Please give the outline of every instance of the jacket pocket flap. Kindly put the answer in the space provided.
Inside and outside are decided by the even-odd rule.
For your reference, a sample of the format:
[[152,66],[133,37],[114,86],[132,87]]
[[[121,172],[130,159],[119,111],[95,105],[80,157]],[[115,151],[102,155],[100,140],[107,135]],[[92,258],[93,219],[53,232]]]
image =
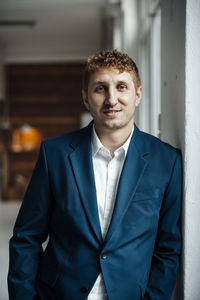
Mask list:
[[136,201],[153,200],[159,198],[160,194],[160,190],[157,188],[158,189],[150,190],[145,190],[143,191],[139,190],[135,192],[134,196],[132,201]]

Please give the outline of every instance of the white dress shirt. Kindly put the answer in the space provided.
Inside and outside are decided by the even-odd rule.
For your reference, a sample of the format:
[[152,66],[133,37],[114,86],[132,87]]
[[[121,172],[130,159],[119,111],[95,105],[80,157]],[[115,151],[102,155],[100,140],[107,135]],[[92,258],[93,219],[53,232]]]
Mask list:
[[[119,180],[130,142],[133,132],[133,130],[125,143],[121,147],[114,151],[114,157],[112,157],[108,149],[103,146],[96,133],[93,126],[92,139],[92,155],[96,189],[98,210],[101,229],[103,239],[105,238],[111,219],[115,202],[118,186]],[[88,300],[106,300],[107,298],[106,291],[103,279],[102,272],[98,277],[89,295],[88,296]]]

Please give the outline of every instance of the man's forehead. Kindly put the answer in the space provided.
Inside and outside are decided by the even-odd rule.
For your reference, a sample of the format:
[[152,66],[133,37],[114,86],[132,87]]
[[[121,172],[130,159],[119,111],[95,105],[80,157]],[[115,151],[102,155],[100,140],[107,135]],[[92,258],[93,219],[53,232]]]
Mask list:
[[120,80],[120,78],[123,79],[127,78],[128,80],[129,78],[133,79],[133,71],[121,70],[115,67],[103,67],[96,70],[91,74],[90,78],[93,82],[93,80],[97,80],[97,82],[99,77],[99,80],[109,78],[111,76],[113,76]]

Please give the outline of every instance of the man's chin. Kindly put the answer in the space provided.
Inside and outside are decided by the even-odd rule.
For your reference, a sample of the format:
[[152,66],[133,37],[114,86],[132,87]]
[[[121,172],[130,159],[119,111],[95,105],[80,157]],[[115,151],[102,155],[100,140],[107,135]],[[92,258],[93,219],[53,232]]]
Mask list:
[[104,120],[104,122],[95,122],[95,126],[98,131],[99,128],[99,131],[112,132],[125,128],[130,126],[131,128],[131,125],[130,124],[126,122],[121,122],[120,120],[116,120],[117,119],[113,120]]
[[107,128],[107,130],[114,131],[122,128],[125,126],[123,124],[116,122],[107,122],[104,124],[104,128]]

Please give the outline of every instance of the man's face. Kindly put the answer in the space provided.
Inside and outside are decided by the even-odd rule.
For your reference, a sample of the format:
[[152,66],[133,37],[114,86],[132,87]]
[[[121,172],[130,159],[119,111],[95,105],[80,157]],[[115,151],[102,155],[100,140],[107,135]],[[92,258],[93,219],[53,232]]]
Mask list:
[[86,107],[90,112],[93,117],[95,126],[97,132],[101,134],[105,132],[111,132],[123,128],[131,131],[133,125],[135,108],[139,105],[141,98],[141,86],[136,90],[134,85],[132,73],[125,71],[120,73],[119,69],[113,68],[102,68],[92,74],[91,74],[88,86],[88,92],[82,91],[83,100]]

